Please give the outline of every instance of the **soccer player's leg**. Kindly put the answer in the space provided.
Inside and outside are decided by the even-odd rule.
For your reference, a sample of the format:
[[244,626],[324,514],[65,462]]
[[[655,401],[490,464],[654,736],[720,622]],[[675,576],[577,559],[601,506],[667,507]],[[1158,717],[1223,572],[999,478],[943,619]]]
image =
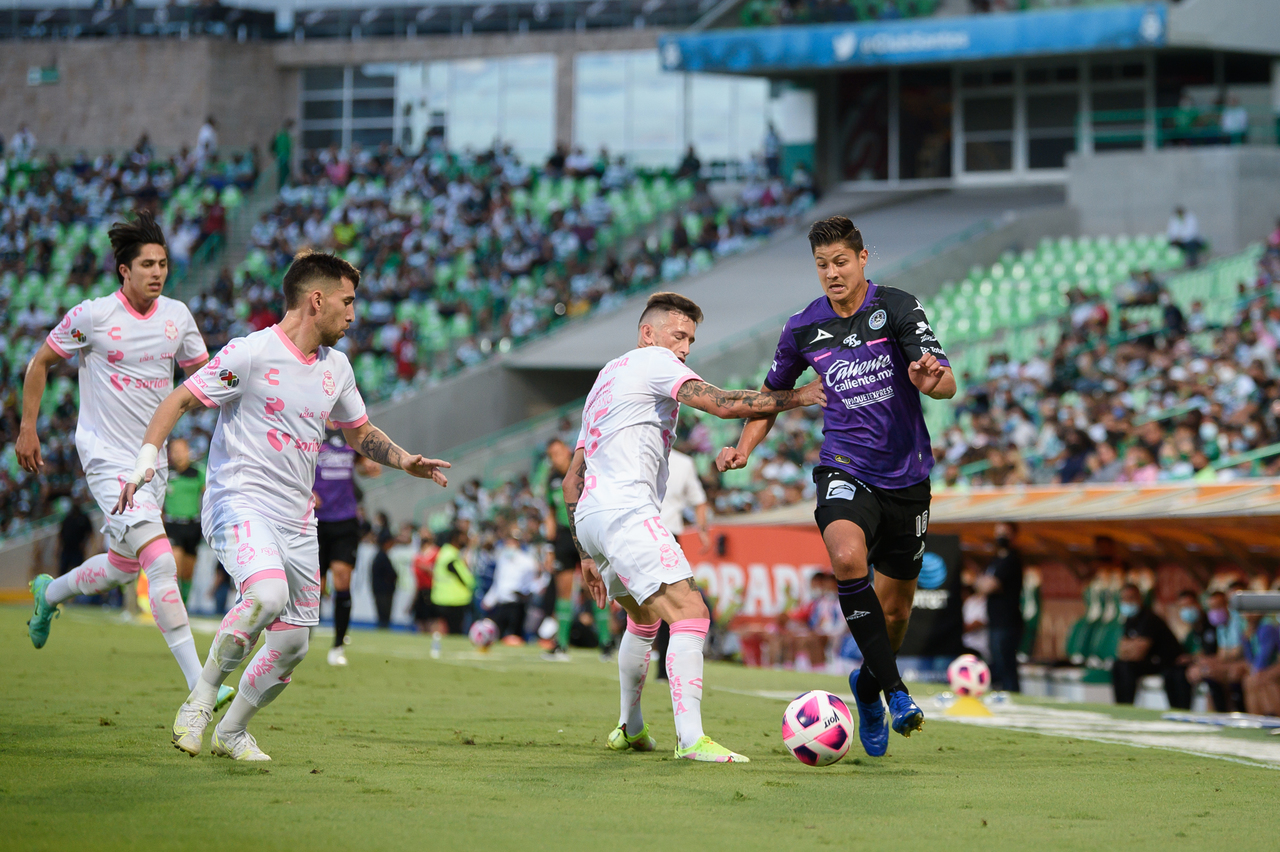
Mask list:
[[639,624],[653,624],[659,619],[669,624],[671,636],[664,662],[667,670],[677,737],[675,755],[679,758],[708,762],[748,762],[747,758],[720,745],[706,736],[702,726],[701,705],[703,686],[703,649],[710,622],[710,613],[693,579],[692,569],[678,543],[664,527],[655,508],[620,514],[611,528],[605,545],[610,573],[626,591],[627,595],[614,595],[625,607],[629,598],[639,604],[630,615]]
[[248,724],[257,712],[275,700],[290,682],[293,671],[306,655],[309,643],[309,630],[319,622],[320,587],[317,542],[314,534],[290,533],[273,525],[270,530],[278,552],[283,556],[288,599],[267,628],[264,645],[245,668],[236,697],[217,726],[211,738],[212,754],[247,761],[270,760],[247,729]]
[[[618,725],[608,738],[608,747],[616,751],[634,750],[646,752],[656,750],[656,743],[643,719],[641,699],[649,668],[654,637],[661,621],[655,620],[650,623],[639,623],[629,614],[627,618],[627,626],[618,647],[617,660],[619,670],[621,707]],[[644,618],[640,607],[628,596],[623,599],[625,608],[636,611],[637,616]]]
[[180,667],[189,690],[195,687],[202,668],[178,582],[177,563],[170,543],[162,524],[152,521],[146,521],[126,528],[122,543],[129,553],[136,553],[137,563],[147,576],[150,609],[155,623]]
[[212,643],[200,675],[186,701],[179,709],[173,730],[174,746],[194,756],[201,752],[203,732],[219,702],[223,682],[249,656],[263,631],[277,619],[289,603],[289,585],[280,548],[275,540],[271,524],[260,516],[229,519],[210,530],[209,543],[239,589],[239,600],[225,615]]
[[882,519],[880,501],[872,490],[846,473],[833,468],[820,468],[814,473],[819,492],[815,518],[822,534],[836,579],[840,605],[848,627],[864,657],[863,667],[850,676],[850,684],[860,716],[859,733],[864,748],[869,755],[881,757],[887,749],[888,734],[880,692],[905,692],[888,632],[884,613],[869,576],[868,539],[873,540]]

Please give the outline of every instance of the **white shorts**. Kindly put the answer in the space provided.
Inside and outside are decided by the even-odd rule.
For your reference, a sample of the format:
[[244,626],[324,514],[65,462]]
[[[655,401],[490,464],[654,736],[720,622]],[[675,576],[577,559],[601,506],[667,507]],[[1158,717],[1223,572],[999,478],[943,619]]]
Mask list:
[[158,469],[152,480],[138,488],[135,493],[134,506],[117,515],[110,514],[120,495],[125,478],[132,473],[132,468],[126,469],[101,462],[93,462],[86,469],[85,478],[91,493],[104,515],[104,522],[100,530],[108,539],[109,548],[126,557],[137,558],[125,541],[126,532],[130,527],[149,522],[162,525],[163,506],[168,474],[167,467]]
[[221,513],[225,519],[215,528],[205,527],[206,540],[240,591],[253,582],[270,577],[287,580],[290,600],[278,619],[284,623],[299,627],[312,627],[319,623],[320,592],[319,551],[315,532],[302,533],[262,517],[246,513],[231,517]]
[[662,524],[659,509],[654,506],[612,511],[601,511],[576,519],[575,526],[579,540],[589,555],[595,560],[606,585],[610,600],[629,594],[637,603],[643,603],[665,584],[672,584],[693,577],[692,570],[677,540]]

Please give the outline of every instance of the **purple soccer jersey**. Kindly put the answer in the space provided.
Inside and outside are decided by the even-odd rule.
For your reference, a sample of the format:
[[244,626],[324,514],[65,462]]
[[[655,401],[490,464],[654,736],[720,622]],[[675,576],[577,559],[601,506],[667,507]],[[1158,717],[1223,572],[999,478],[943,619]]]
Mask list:
[[825,295],[787,319],[765,384],[773,390],[790,390],[807,367],[812,367],[822,378],[827,397],[820,464],[842,469],[875,486],[892,489],[909,487],[926,480],[934,464],[919,393],[908,376],[908,365],[929,351],[945,366],[950,365],[917,299],[902,290],[870,284],[863,304],[853,316],[844,319],[835,313]]
[[356,452],[348,446],[340,432],[333,432],[321,445],[317,460],[316,476],[313,489],[319,500],[315,513],[317,521],[328,522],[350,520],[357,517],[357,503],[355,491],[354,472]]

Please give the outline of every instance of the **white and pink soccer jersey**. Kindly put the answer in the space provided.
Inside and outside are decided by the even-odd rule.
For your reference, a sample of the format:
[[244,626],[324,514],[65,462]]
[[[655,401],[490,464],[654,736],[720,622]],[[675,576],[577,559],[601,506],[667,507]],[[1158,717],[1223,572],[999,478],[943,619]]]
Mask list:
[[635,349],[608,363],[600,372],[587,399],[577,446],[585,451],[587,474],[576,515],[582,517],[594,512],[646,506],[659,507],[664,497],[668,475],[668,456],[674,440],[679,409],[676,395],[685,382],[700,378],[668,349],[654,346]]
[[341,352],[322,345],[314,356],[305,357],[277,325],[229,342],[204,368],[186,381],[185,386],[207,406],[221,408],[210,447],[201,522],[208,532],[246,516],[263,517],[297,533],[313,533],[313,489],[318,455],[324,438],[326,418],[347,429],[361,425],[368,420],[348,358]]
[[48,345],[64,358],[79,357],[80,406],[75,438],[78,453],[92,493],[108,518],[108,528],[123,528],[147,520],[159,522],[168,466],[163,447],[157,462],[157,476],[139,491],[137,507],[117,517],[108,513],[120,494],[120,477],[130,474],[149,422],[159,404],[172,390],[174,366],[192,367],[207,358],[207,349],[188,307],[179,301],[160,296],[145,315],[134,310],[120,290],[109,296],[85,301],[72,308],[47,337]]

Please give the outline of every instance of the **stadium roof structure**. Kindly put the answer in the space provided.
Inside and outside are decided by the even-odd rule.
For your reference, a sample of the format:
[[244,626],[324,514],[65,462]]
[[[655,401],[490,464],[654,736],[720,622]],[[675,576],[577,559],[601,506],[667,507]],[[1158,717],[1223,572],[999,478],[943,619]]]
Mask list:
[[[1227,560],[1280,562],[1280,479],[1253,478],[1221,483],[1173,482],[1139,486],[1128,484],[1031,486],[934,492],[930,513],[929,532],[960,535],[965,550],[980,550],[991,540],[994,523],[1011,521],[1019,523],[1019,545],[1025,555],[1074,559],[1093,555],[1095,538],[1109,536],[1137,557],[1167,558],[1200,563]],[[718,519],[717,523],[812,525],[812,501],[762,513]]]

